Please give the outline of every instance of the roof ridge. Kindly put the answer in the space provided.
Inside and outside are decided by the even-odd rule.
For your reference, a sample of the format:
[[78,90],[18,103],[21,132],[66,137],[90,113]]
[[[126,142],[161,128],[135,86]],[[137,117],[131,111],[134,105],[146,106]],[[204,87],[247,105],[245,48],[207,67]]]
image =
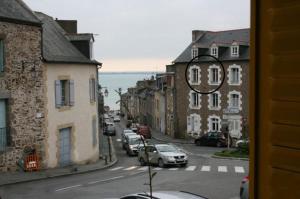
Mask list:
[[250,28],[241,28],[239,29],[233,29],[227,30],[213,31],[207,31],[205,32],[211,33],[215,33],[228,32],[238,31],[245,30],[250,30]]
[[39,18],[35,15],[33,10],[22,0],[15,0],[16,2],[28,12],[38,21],[41,22],[41,20],[39,20]]

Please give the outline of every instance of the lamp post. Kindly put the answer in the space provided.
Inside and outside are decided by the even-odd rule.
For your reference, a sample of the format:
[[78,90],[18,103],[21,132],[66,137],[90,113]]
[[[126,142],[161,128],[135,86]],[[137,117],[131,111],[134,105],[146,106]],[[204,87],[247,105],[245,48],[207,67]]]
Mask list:
[[[107,134],[107,128],[103,117],[102,127],[103,125],[103,134],[107,136],[108,147],[109,153],[109,160],[111,163],[112,159],[111,148],[110,136],[111,135]],[[109,93],[107,87],[102,87],[104,86],[99,85],[99,90],[101,95],[103,95],[102,91],[101,90],[105,88],[104,94],[105,98],[106,96],[107,98]]]

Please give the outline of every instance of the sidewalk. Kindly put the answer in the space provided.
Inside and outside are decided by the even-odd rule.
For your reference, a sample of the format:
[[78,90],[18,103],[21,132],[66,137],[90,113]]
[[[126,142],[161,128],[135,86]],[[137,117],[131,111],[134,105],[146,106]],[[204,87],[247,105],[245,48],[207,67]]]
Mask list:
[[13,184],[33,181],[45,179],[71,175],[85,173],[104,169],[113,166],[118,161],[115,154],[114,146],[112,144],[112,163],[111,161],[110,163],[108,159],[107,165],[104,159],[100,159],[95,163],[88,164],[84,165],[72,165],[67,167],[50,169],[34,172],[25,172],[21,171],[13,172],[0,172],[0,186]]

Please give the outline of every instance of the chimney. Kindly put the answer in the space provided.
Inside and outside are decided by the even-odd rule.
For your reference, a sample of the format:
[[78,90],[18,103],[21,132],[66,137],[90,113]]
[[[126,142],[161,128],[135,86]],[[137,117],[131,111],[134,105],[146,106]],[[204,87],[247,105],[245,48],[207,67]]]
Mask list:
[[197,30],[193,30],[192,33],[192,42],[198,41],[197,40],[201,37],[202,37],[205,32],[206,31]]
[[56,19],[55,21],[69,34],[77,34],[77,20],[60,20]]

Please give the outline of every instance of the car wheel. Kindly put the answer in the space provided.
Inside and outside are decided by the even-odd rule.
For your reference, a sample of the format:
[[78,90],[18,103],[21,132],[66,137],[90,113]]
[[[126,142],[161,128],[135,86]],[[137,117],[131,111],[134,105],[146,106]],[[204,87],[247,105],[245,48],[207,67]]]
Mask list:
[[164,163],[162,159],[159,159],[158,161],[158,165],[160,168],[164,168],[165,167]]
[[129,157],[130,155],[130,154],[128,150],[126,150],[126,153]]
[[140,161],[140,165],[143,166],[147,165],[146,164],[146,163],[144,159],[144,158],[141,157],[139,161]]
[[195,143],[197,146],[201,146],[201,141],[200,140],[196,140]]
[[217,142],[216,146],[219,147],[223,146],[222,145],[221,142]]

